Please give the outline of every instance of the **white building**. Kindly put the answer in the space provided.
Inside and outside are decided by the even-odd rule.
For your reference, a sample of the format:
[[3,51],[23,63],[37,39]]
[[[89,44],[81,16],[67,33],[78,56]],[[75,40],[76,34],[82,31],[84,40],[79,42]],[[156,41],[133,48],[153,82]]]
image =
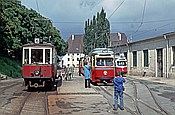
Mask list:
[[73,65],[74,63],[75,67],[78,67],[79,66],[79,62],[80,58],[86,56],[84,54],[80,53],[67,53],[64,57],[63,55],[62,61],[62,65],[66,65],[67,67],[68,64]]
[[121,45],[116,48],[116,53],[124,53],[126,57],[127,55],[128,70],[128,74],[134,75],[138,75],[142,76],[144,72],[145,71],[146,71],[146,75],[156,77],[175,78],[175,34],[174,32],[172,33],[168,33],[161,36],[156,37],[138,41],[132,42],[122,45]]
[[67,66],[68,64],[73,65],[74,63],[75,67],[78,67],[79,66],[79,62],[80,58],[84,57],[85,55],[83,53],[83,35],[71,35],[71,38],[70,36],[67,42],[68,42],[68,50],[66,55],[64,57],[63,55],[62,62],[62,66],[66,65]]

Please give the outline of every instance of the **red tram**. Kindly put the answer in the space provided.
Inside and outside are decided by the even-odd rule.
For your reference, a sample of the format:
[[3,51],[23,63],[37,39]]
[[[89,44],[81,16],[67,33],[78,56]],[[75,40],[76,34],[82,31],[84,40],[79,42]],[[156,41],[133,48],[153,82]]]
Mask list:
[[115,75],[115,63],[114,65],[115,59],[115,55],[114,51],[110,48],[95,48],[90,54],[91,73],[91,81],[93,84],[102,83],[106,84],[108,83],[112,83],[112,81]]
[[62,80],[60,76],[57,75],[57,53],[55,47],[50,43],[40,43],[40,39],[38,38],[34,39],[35,43],[31,43],[23,45],[23,49],[22,64],[23,65],[22,70],[22,75],[24,79],[25,85],[28,89],[32,88],[32,87],[36,88],[39,87],[49,87],[53,89],[56,89],[58,83],[63,82],[60,80]]
[[123,55],[125,54],[121,54],[116,56],[115,57],[116,71],[117,71],[121,72],[122,75],[127,73],[127,61],[125,56]]

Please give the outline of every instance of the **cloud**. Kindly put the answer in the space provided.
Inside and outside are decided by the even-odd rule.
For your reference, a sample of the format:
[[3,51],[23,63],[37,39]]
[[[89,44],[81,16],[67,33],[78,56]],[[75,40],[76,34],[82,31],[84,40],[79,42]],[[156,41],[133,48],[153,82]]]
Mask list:
[[[109,20],[111,24],[111,32],[126,32],[127,35],[129,35],[135,31],[136,31],[140,24],[135,22],[139,22],[143,19],[144,23],[142,25],[137,34],[145,32],[149,30],[155,29],[157,31],[152,31],[151,35],[155,33],[156,36],[160,31],[161,35],[163,30],[168,31],[174,30],[174,24],[171,24],[168,26],[163,27],[159,28],[161,26],[165,25],[174,21],[173,18],[175,17],[175,13],[173,13],[175,10],[175,0],[146,0],[146,5],[144,15],[142,18],[143,14],[144,4],[145,0],[90,0],[37,0],[38,2],[39,8],[39,13],[40,13],[45,16],[52,20],[54,22],[70,22],[68,23],[54,23],[55,26],[60,30],[62,34],[64,39],[67,39],[72,34],[84,32],[84,22],[89,19],[92,19],[95,14],[95,17],[98,11],[99,13],[103,7],[106,13],[108,18],[114,11],[114,13],[110,18]],[[23,4],[29,8],[33,8],[33,9],[37,10],[37,7],[36,0],[25,0],[21,0]],[[144,35],[135,36],[137,40],[138,39],[149,36],[145,34],[142,34]],[[115,10],[123,1],[123,3],[115,12]],[[168,20],[166,21],[159,21],[161,20]]]

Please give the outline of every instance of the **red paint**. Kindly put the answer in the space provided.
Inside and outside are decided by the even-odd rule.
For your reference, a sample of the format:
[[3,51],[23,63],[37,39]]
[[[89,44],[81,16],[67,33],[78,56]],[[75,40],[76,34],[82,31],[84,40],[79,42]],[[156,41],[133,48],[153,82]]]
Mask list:
[[[113,77],[114,78],[115,73],[114,69],[115,71],[114,67],[111,67],[109,70],[109,67],[95,67],[97,68],[93,68],[91,72],[91,78],[92,82],[99,82],[97,83],[102,82],[104,81],[102,80],[107,80],[108,82],[112,82]],[[107,75],[103,74],[106,72],[107,72]]]
[[127,73],[127,67],[116,67],[116,71],[118,71],[122,73]]
[[[56,75],[56,70],[55,70],[53,65],[24,65],[22,69],[22,74],[24,78],[27,77],[52,77]],[[31,73],[33,73],[33,75],[35,70],[39,70],[40,71],[40,75],[38,76],[34,76],[36,75],[32,76]]]

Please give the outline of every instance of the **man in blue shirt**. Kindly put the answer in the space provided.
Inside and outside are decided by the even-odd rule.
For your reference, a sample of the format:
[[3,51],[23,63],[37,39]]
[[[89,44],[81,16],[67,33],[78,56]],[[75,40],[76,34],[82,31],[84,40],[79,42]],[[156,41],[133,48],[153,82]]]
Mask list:
[[91,78],[90,73],[90,67],[91,66],[87,65],[87,61],[85,61],[84,64],[83,68],[84,72],[85,84],[85,88],[90,88],[90,76]]
[[[123,84],[125,81],[125,79],[120,75],[122,74],[118,71],[115,76],[113,80],[114,86],[114,109],[112,110],[117,110],[119,108],[122,110],[124,110],[123,93],[124,89],[125,89],[123,85]],[[118,96],[120,99],[120,104],[118,104]]]

